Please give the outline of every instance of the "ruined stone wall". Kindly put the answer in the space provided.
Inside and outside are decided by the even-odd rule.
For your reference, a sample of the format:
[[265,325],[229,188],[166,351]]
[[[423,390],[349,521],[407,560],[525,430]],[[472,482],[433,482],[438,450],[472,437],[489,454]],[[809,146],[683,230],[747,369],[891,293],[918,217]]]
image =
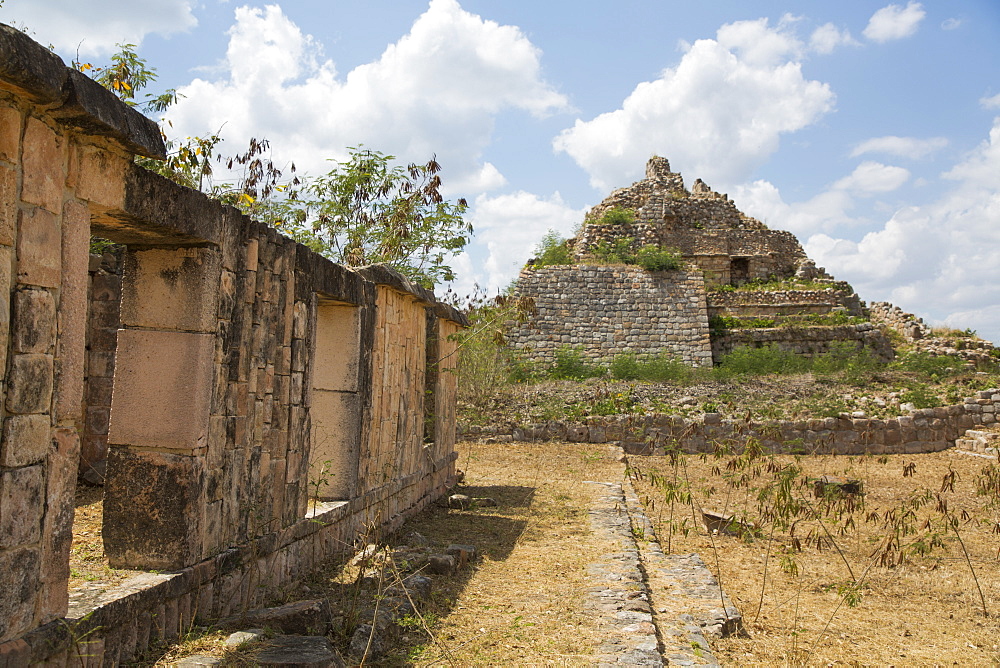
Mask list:
[[[1000,418],[1000,388],[978,392],[955,405],[915,410],[899,417],[880,419],[852,417],[846,414],[835,417],[747,424],[745,420],[728,420],[714,412],[695,417],[665,415],[591,417],[583,422],[553,421],[504,429],[516,441],[559,440],[579,442],[618,444],[631,454],[662,455],[675,444],[688,453],[713,452],[717,445],[740,448],[752,437],[765,449],[776,453],[857,455],[864,454],[908,454],[939,451],[951,447],[967,430],[996,424]],[[497,429],[480,429],[467,435],[499,434]]]
[[[73,624],[94,643],[89,661],[111,665],[129,659],[150,641],[188,627],[193,616],[215,617],[239,604],[260,602],[371,527],[389,529],[442,493],[454,474],[454,427],[441,423],[434,433],[441,440],[424,450],[426,368],[442,366],[430,353],[449,355],[453,344],[427,345],[428,329],[450,334],[465,323],[463,316],[384,267],[352,272],[203,195],[135,166],[134,154],[163,158],[164,148],[157,126],[17,30],[0,25],[0,286],[10,297],[0,300],[0,419],[0,656],[16,665],[68,659],[66,632]],[[103,532],[106,553],[114,567],[179,571],[175,578],[147,578],[130,589],[68,604],[69,553],[81,433],[89,407],[103,411],[111,389]],[[90,233],[125,245],[119,328],[112,333],[114,291],[96,279],[88,300]],[[444,421],[454,416],[454,388],[443,378],[436,383],[435,409]],[[107,345],[94,347],[98,336],[116,340],[113,379],[109,384]],[[327,457],[333,463],[327,483],[315,472]],[[92,356],[87,361],[88,310]],[[378,456],[377,473],[365,459]]]
[[699,272],[683,270],[651,273],[637,266],[615,265],[576,265],[526,268],[518,279],[518,294],[534,300],[536,312],[526,323],[514,327],[508,334],[509,344],[530,360],[551,363],[557,350],[565,346],[581,347],[584,355],[592,360],[607,360],[619,354],[628,352],[643,355],[666,353],[693,365],[707,365],[711,359],[704,285]]
[[911,313],[904,312],[901,308],[888,302],[874,302],[869,307],[871,318],[874,323],[888,327],[894,330],[908,340],[915,341],[930,336],[930,329],[922,319]]
[[822,290],[799,290],[709,291],[707,299],[710,315],[728,315],[744,317],[794,314],[799,313],[828,313],[836,308],[843,308],[851,315],[860,316],[865,314],[859,299],[849,284],[841,281],[832,284],[833,287]]
[[[726,195],[714,192],[698,179],[691,193],[686,190],[680,174],[670,172],[669,164],[665,159],[653,157],[647,166],[647,177],[629,187],[617,190],[588,213],[585,226],[573,247],[578,259],[584,260],[603,244],[612,244],[623,239],[630,239],[632,251],[651,244],[678,249],[688,259],[701,268],[710,284],[726,284],[773,276],[791,276],[807,257],[792,233],[769,229],[759,221],[744,215]],[[619,224],[599,223],[601,215],[614,208],[628,209],[634,213],[634,222]],[[746,265],[734,270],[732,262],[735,257]]]
[[712,349],[713,359],[716,364],[720,363],[725,355],[740,347],[759,348],[765,346],[773,346],[779,349],[807,357],[828,353],[835,346],[845,342],[853,342],[858,350],[866,349],[881,361],[891,361],[894,355],[891,345],[882,332],[870,323],[861,323],[853,325],[831,326],[788,326],[768,328],[752,328],[731,330],[712,336]]

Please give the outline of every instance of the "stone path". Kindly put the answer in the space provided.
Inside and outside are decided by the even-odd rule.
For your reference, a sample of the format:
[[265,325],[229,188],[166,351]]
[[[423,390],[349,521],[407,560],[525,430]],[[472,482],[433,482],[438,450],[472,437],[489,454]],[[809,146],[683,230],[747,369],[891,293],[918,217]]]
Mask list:
[[588,570],[595,583],[588,591],[585,606],[607,638],[598,651],[598,665],[605,667],[621,665],[661,666],[666,665],[719,665],[711,651],[709,639],[722,637],[742,631],[740,614],[722,591],[717,581],[698,555],[665,555],[657,542],[654,530],[630,483],[627,479],[624,484],[595,482],[606,489],[589,512],[592,532],[619,546],[615,553],[602,555]]

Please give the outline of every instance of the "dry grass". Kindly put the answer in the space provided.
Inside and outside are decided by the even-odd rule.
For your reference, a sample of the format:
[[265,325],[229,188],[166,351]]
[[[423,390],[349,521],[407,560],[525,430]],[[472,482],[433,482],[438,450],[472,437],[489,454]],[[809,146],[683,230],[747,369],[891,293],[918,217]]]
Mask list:
[[410,521],[401,534],[416,530],[440,546],[454,542],[475,544],[484,556],[474,569],[462,577],[435,581],[433,641],[411,643],[396,652],[394,660],[411,665],[491,666],[498,665],[589,665],[599,641],[593,620],[582,613],[583,598],[589,585],[587,566],[612,549],[611,545],[597,544],[589,529],[588,511],[601,488],[584,481],[620,481],[623,467],[608,457],[606,447],[581,444],[549,443],[486,444],[466,442],[459,445],[460,467],[465,470],[467,487],[458,491],[476,497],[490,496],[499,502],[498,507],[464,511],[435,508]]
[[[758,473],[745,488],[731,489],[723,474],[738,475],[726,465],[733,458],[682,457],[675,468],[667,458],[633,458],[632,465],[642,472],[638,484],[665,550],[669,541],[673,553],[700,552],[743,613],[751,638],[722,640],[713,647],[718,658],[731,665],[996,665],[999,654],[997,633],[1000,628],[1000,569],[996,511],[985,508],[986,499],[975,494],[975,481],[990,460],[947,452],[933,454],[879,457],[814,456],[797,459],[787,456],[762,459]],[[801,519],[793,530],[803,549],[796,551],[790,531],[759,520],[757,497],[776,468],[792,464],[802,467],[790,494],[820,508],[811,486],[800,486],[802,476],[841,475],[864,481],[864,505],[842,515],[818,513],[843,555],[837,552],[816,519]],[[692,518],[692,507],[726,511],[758,521],[758,536],[743,538],[710,534]],[[893,568],[879,565],[878,556],[886,553],[886,512],[896,508],[896,518],[904,515],[903,505],[929,492],[930,499],[903,522],[912,532],[900,536],[904,560]],[[959,519],[958,527],[991,615],[984,618],[976,583],[959,541],[944,521],[938,494],[951,515]],[[679,499],[672,508],[665,491],[675,479],[690,482],[691,505]],[[943,544],[920,556],[919,541],[929,546],[935,532]],[[949,471],[955,471],[954,489],[941,490]],[[846,601],[859,593],[858,605],[852,608]],[[775,507],[770,499],[762,507]]]
[[73,540],[70,550],[70,576],[69,587],[71,591],[89,583],[98,583],[108,587],[118,584],[133,575],[135,571],[112,569],[104,552],[102,537],[103,511],[103,488],[86,486],[81,483],[77,486],[75,511],[73,527]]

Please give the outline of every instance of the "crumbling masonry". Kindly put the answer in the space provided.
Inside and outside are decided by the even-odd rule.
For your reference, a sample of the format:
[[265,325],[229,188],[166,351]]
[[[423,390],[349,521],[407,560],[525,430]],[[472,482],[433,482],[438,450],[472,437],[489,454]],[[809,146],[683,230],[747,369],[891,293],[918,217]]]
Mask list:
[[[175,637],[196,618],[209,619],[255,604],[346,546],[368,525],[390,529],[440,495],[454,478],[454,343],[449,337],[464,325],[463,317],[402,277],[378,266],[355,271],[336,265],[236,211],[134,165],[134,156],[164,157],[164,147],[157,126],[17,30],[0,25],[0,288],[0,349],[2,429],[0,444],[0,666],[72,660],[86,644],[87,665],[113,665],[129,659],[155,640]],[[81,465],[81,433],[87,440],[83,470],[106,465],[103,541],[113,566],[150,571],[117,588],[70,602],[67,588],[77,472]],[[118,294],[101,277],[115,271],[90,265],[91,234],[125,245],[118,320]]]
[[[560,266],[536,266],[530,263],[522,271],[517,284],[518,294],[532,299],[536,309],[532,318],[511,328],[507,340],[526,360],[551,363],[560,347],[574,347],[591,360],[604,361],[625,352],[646,356],[666,353],[694,366],[715,363],[736,347],[772,345],[803,355],[821,354],[843,341],[870,348],[879,358],[891,359],[892,351],[882,332],[866,322],[836,328],[807,326],[745,329],[721,335],[710,330],[711,316],[776,317],[827,314],[835,310],[862,316],[863,305],[848,283],[834,280],[810,261],[792,233],[768,229],[763,223],[741,213],[727,195],[714,192],[698,178],[688,192],[680,174],[671,172],[667,159],[653,156],[646,166],[646,178],[612,193],[588,213],[579,236],[569,241],[576,264]],[[594,261],[602,248],[625,243],[634,252],[647,245],[678,249],[686,265],[678,270],[651,272],[634,265],[610,265]],[[824,282],[822,289],[742,292],[720,291],[721,286],[739,286],[755,279],[788,278],[795,276]],[[605,222],[603,215],[614,208],[630,212],[632,222]]]

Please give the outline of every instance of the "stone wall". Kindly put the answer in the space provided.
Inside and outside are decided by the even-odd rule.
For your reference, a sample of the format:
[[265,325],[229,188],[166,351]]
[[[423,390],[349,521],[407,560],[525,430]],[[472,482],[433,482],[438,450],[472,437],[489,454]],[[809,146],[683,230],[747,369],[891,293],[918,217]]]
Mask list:
[[526,267],[518,279],[518,295],[532,298],[536,312],[526,323],[514,326],[508,333],[509,344],[526,358],[540,362],[551,362],[557,350],[565,346],[579,346],[590,360],[607,360],[619,354],[629,352],[641,355],[667,353],[693,365],[710,364],[711,356],[704,286],[700,272],[687,270],[648,272],[637,266],[615,265],[575,265],[564,266]]
[[736,329],[712,336],[712,349],[713,359],[716,364],[720,363],[723,357],[739,347],[759,348],[770,345],[782,350],[808,357],[829,352],[833,346],[842,342],[853,342],[858,350],[865,348],[879,360],[887,362],[893,360],[894,354],[891,345],[882,332],[870,323],[861,323],[853,325],[829,326],[785,326],[781,327]]
[[103,484],[106,466],[116,343],[120,320],[122,252],[91,255],[89,260],[88,315],[86,334],[85,381],[80,464],[80,475],[90,484]]
[[916,351],[936,356],[948,356],[962,360],[971,366],[982,365],[995,365],[1000,358],[1000,350],[991,342],[980,338],[973,333],[954,332],[949,336],[934,336],[933,330],[925,324],[923,320],[887,302],[876,302],[870,307],[872,321],[882,327],[895,331],[911,344]]
[[[220,616],[235,605],[259,603],[327,556],[350,547],[359,532],[393,527],[442,493],[454,474],[454,384],[433,373],[455,355],[447,335],[466,323],[460,314],[437,302],[433,294],[382,267],[350,271],[217,202],[134,165],[135,154],[163,158],[164,146],[157,126],[17,30],[0,25],[0,285],[10,297],[0,301],[0,394],[0,662],[17,665],[82,656],[79,649],[49,642],[81,619],[94,665],[126,661],[157,637],[170,637],[196,617]],[[68,605],[69,553],[85,405],[103,411],[111,387],[103,539],[114,567],[177,572],[167,577],[144,576],[129,593],[117,590]],[[111,360],[94,355],[95,337],[112,338],[111,330],[113,289],[102,296],[96,274],[89,299],[91,233],[126,246],[112,383],[104,373]],[[428,415],[434,423],[433,443],[424,444]]]
[[[713,412],[692,418],[659,414],[592,417],[583,422],[554,421],[517,427],[505,431],[514,441],[555,440],[618,444],[631,454],[664,454],[668,448],[677,447],[688,453],[713,452],[717,447],[742,448],[749,438],[754,438],[768,451],[776,453],[825,454],[908,454],[940,451],[950,447],[969,430],[997,423],[1000,412],[1000,388],[978,392],[959,404],[916,410],[907,415],[885,419],[855,418],[847,415],[807,420],[755,422],[725,419]],[[475,429],[466,436],[497,435],[496,430]]]
[[[791,276],[807,257],[792,233],[768,229],[763,223],[743,214],[726,195],[715,192],[698,179],[690,192],[685,189],[681,175],[670,171],[669,163],[663,157],[653,157],[647,165],[646,178],[626,188],[618,189],[589,212],[581,235],[574,243],[574,250],[581,262],[592,255],[597,246],[623,239],[632,239],[632,250],[651,244],[675,248],[703,271],[709,284],[737,284],[753,279],[774,276]],[[606,224],[599,222],[602,215],[615,207],[634,212],[634,223]]]
[[780,314],[811,313],[827,313],[838,307],[843,308],[851,315],[861,316],[865,313],[859,299],[851,286],[845,282],[839,281],[831,284],[830,288],[819,290],[779,290],[731,291],[708,291],[707,300],[710,315],[761,316]]
[[896,331],[906,339],[910,341],[915,341],[930,336],[930,329],[922,319],[910,313],[905,312],[897,306],[887,302],[874,302],[869,307],[870,315],[873,322]]

